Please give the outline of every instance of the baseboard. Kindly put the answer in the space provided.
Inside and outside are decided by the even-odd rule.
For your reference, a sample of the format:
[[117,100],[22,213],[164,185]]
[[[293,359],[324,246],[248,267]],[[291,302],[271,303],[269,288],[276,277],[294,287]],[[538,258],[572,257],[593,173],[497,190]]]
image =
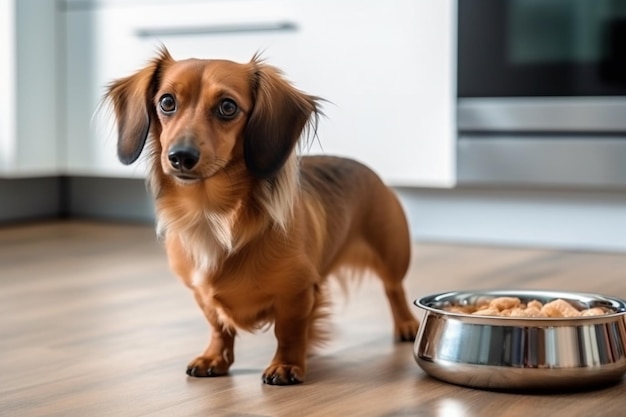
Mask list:
[[67,177],[66,182],[67,192],[66,206],[70,217],[97,219],[142,222],[150,223],[154,222],[154,211],[152,199],[143,179],[106,178],[92,177]]
[[152,199],[142,179],[103,178],[95,177],[48,177],[37,178],[0,179],[0,223],[20,222],[61,218],[76,218],[102,220],[111,220],[154,223],[154,213]]
[[[398,192],[408,215],[413,239],[417,241],[544,247],[579,250],[593,250],[626,252],[626,193],[577,190],[507,190],[491,188],[477,189],[433,189],[397,188]],[[152,198],[142,179],[99,178],[95,177],[58,177],[44,178],[0,180],[0,222],[26,221],[53,218],[76,218],[148,223],[154,223],[154,211]]]
[[0,179],[0,222],[4,223],[7,222],[24,221],[53,218],[62,217],[64,214],[62,185],[63,179],[56,177],[40,178]]

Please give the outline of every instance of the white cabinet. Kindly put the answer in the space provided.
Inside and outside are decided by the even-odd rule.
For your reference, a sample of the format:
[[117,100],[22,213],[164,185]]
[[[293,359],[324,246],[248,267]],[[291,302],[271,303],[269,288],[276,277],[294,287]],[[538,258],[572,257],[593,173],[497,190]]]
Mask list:
[[19,177],[57,175],[59,168],[59,156],[62,151],[62,147],[58,140],[59,99],[58,94],[58,50],[57,35],[59,23],[55,2],[46,0],[10,0],[0,2],[0,177]]
[[325,117],[320,120],[318,137],[310,151],[347,155],[368,163],[390,183],[397,185],[450,186],[454,181],[455,126],[454,121],[454,0],[392,0],[385,2],[314,0],[215,0],[202,2],[113,2],[104,7],[68,7],[66,13],[67,73],[67,171],[72,174],[110,176],[143,176],[145,166],[123,166],[116,160],[114,127],[107,111],[95,113],[109,81],[136,71],[152,57],[162,42],[177,60],[189,57],[220,58],[247,61],[258,50],[272,64],[282,69],[298,88],[329,100],[324,106]]
[[325,152],[350,155],[369,164],[391,185],[446,187],[454,185],[455,178],[456,130],[455,117],[456,95],[455,40],[456,2],[452,0],[396,0],[367,2],[358,0],[318,0],[299,2],[306,24],[302,28],[302,44],[298,45],[309,70],[303,80],[305,88],[332,101],[325,107],[326,117],[320,127],[319,136]]

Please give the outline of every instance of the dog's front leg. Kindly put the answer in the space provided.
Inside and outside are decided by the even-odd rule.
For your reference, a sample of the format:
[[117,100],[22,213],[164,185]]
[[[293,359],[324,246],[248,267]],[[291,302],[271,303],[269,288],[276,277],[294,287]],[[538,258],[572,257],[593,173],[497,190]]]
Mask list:
[[263,374],[263,382],[272,385],[291,385],[303,382],[306,371],[306,360],[309,330],[314,302],[314,290],[307,291],[290,297],[282,297],[275,302],[275,334],[277,341],[277,348],[274,358]]
[[204,353],[190,362],[187,368],[187,375],[197,377],[213,377],[227,374],[230,367],[234,361],[234,341],[236,333],[234,329],[228,328],[220,323],[215,309],[205,303],[202,298],[197,289],[194,293],[196,300],[203,311],[211,327],[212,332],[210,342]]
[[234,329],[225,327],[220,321],[217,313],[211,302],[210,297],[206,296],[206,288],[200,285],[203,281],[186,251],[180,239],[175,236],[167,236],[165,243],[171,269],[181,280],[185,285],[193,291],[196,302],[204,314],[211,327],[211,339],[209,345],[203,353],[189,363],[186,371],[189,376],[200,377],[211,377],[227,374],[230,367],[234,361],[234,341],[236,333]]

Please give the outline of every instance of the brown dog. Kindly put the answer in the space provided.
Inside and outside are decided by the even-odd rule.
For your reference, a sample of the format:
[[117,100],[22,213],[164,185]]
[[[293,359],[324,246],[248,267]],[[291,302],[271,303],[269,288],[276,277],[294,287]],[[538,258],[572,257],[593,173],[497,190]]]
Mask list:
[[158,230],[164,238],[171,268],[193,292],[212,328],[212,339],[204,353],[188,364],[187,375],[199,377],[225,375],[234,361],[233,347],[236,329],[253,330],[273,322],[278,345],[275,356],[262,375],[264,383],[282,385],[302,382],[305,376],[307,349],[325,333],[319,321],[328,302],[324,284],[328,275],[370,268],[382,279],[391,308],[398,340],[414,340],[419,323],[410,312],[402,284],[410,259],[410,243],[406,219],[397,198],[370,169],[352,160],[325,156],[297,157],[295,147],[306,127],[315,128],[319,99],[302,93],[283,79],[279,71],[255,58],[245,65],[223,60],[174,60],[164,48],[158,57],[137,73],[111,83],[106,96],[113,104],[118,125],[118,157],[125,165],[136,161],[148,140],[151,172],[149,181],[156,200]]

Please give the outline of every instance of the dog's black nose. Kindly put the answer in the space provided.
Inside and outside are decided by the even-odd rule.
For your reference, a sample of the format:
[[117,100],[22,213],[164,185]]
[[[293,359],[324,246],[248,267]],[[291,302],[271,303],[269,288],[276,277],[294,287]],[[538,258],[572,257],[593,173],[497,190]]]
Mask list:
[[195,167],[198,162],[200,158],[200,154],[199,150],[194,147],[187,145],[175,145],[169,150],[168,157],[171,166],[177,170],[190,170]]

